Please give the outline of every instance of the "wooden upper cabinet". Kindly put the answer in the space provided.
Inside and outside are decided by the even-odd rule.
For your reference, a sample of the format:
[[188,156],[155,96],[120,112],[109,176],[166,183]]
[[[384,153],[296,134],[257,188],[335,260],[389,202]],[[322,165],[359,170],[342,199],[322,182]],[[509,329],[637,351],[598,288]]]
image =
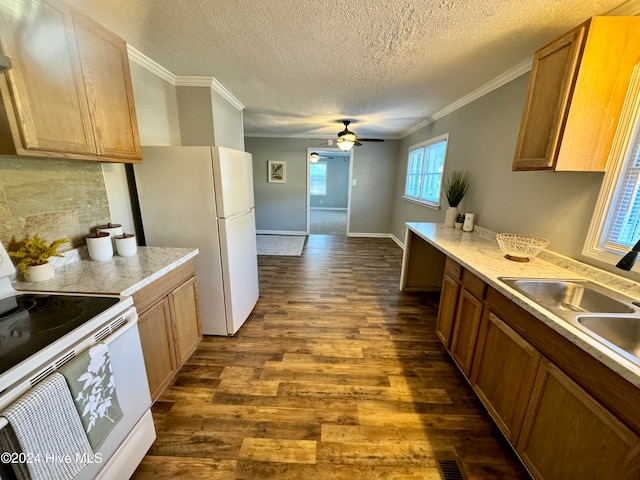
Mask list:
[[512,170],[601,171],[605,169],[633,68],[640,60],[640,17],[594,17],[536,52],[534,59]]
[[60,156],[65,153],[80,154],[92,154],[96,151],[80,62],[70,10],[63,4],[53,0],[43,3],[25,1],[16,2],[16,11],[20,11],[18,4],[22,7],[20,16],[2,15],[0,33],[3,53],[12,59],[12,68],[0,77],[0,93],[2,97],[3,111],[0,115],[0,146],[2,153],[29,155],[37,155],[49,153],[53,156]]
[[93,121],[94,135],[98,155],[107,157],[141,159],[141,151],[126,44],[123,40],[86,17],[73,13],[74,24],[89,107]]
[[137,163],[141,161],[141,151],[125,42],[92,21],[74,12],[60,0],[18,0],[14,2],[16,15],[2,15],[0,29],[1,51],[11,59],[13,67],[0,77],[0,94],[3,98],[0,113],[0,154]]

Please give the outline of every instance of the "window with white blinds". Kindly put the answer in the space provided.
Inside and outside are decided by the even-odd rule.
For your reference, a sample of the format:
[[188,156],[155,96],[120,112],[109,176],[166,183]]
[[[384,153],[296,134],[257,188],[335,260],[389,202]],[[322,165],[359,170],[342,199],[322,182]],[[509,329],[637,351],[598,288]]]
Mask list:
[[310,164],[310,196],[325,196],[327,193],[327,164],[323,162],[323,163],[315,163]]
[[605,247],[621,246],[632,247],[640,238],[640,128],[636,127],[634,137],[628,151],[629,153],[620,175],[617,190],[618,194],[611,212],[611,219],[606,234]]
[[447,150],[448,134],[446,134],[410,147],[408,159],[404,198],[419,203],[434,207],[439,207],[443,173]]

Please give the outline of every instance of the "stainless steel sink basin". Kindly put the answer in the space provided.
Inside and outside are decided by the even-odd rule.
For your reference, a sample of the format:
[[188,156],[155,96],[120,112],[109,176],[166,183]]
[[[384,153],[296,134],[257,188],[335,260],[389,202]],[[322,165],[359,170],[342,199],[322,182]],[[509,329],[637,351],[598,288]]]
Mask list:
[[634,309],[628,304],[613,298],[611,294],[603,293],[598,285],[588,281],[576,280],[558,280],[516,279],[511,281],[503,280],[536,302],[546,307],[563,311],[578,312],[629,313],[633,313]]
[[556,315],[608,348],[640,366],[640,311],[639,304],[629,297],[587,280],[558,279],[507,278],[501,277],[501,281],[530,299],[543,308]]
[[631,354],[637,358],[640,358],[640,317],[606,316],[577,316],[578,323],[600,337],[621,349]]

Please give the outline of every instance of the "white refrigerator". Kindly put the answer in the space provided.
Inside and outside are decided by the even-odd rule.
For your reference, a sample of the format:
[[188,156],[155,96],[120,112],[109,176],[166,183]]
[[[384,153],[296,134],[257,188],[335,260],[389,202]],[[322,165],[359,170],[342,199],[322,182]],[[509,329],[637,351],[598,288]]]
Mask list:
[[252,159],[249,153],[221,147],[197,146],[178,147],[143,147],[143,163],[133,166],[145,238],[147,246],[194,247],[200,250],[196,258],[197,280],[202,328],[204,335],[234,335],[249,316],[257,301],[259,294],[252,166]]

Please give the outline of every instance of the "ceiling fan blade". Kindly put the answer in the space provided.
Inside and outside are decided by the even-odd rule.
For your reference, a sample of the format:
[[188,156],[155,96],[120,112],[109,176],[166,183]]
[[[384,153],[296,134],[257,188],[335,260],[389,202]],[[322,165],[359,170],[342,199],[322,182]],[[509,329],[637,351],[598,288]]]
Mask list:
[[363,144],[361,143],[360,143],[357,139],[354,144],[354,146],[360,146]]
[[360,142],[384,142],[384,139],[368,138],[358,138],[356,139]]

